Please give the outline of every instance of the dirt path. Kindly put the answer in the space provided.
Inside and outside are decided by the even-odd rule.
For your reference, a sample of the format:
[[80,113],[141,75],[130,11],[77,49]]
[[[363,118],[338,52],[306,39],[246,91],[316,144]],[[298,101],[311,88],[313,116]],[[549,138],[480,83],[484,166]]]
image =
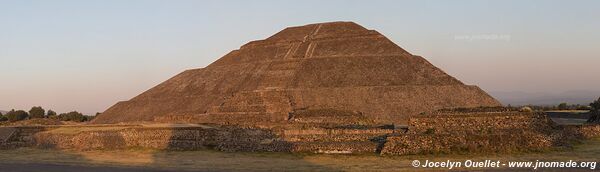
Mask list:
[[[507,154],[465,155],[421,155],[384,157],[376,155],[330,155],[271,153],[231,153],[205,150],[201,151],[159,151],[155,150],[87,151],[81,152],[77,151],[24,148],[9,150],[0,150],[0,171],[109,171],[113,172],[128,171],[252,171],[396,171],[416,171],[449,170],[442,168],[416,168],[410,165],[412,161],[417,160],[422,162],[428,161],[459,161],[472,160],[481,161],[485,160],[518,161],[593,161],[600,163],[600,138],[585,141],[576,146],[573,150]],[[491,169],[487,168],[471,169],[459,168],[455,170],[532,171],[527,168],[518,168],[514,169],[500,168]],[[541,170],[545,171],[589,171],[589,169],[569,169],[554,168]]]
[[71,165],[49,164],[27,163],[23,164],[15,163],[6,164],[8,163],[0,163],[0,171],[13,172],[41,172],[39,171],[48,172],[176,172],[176,170],[161,170],[145,168],[120,167],[95,166],[79,166]]

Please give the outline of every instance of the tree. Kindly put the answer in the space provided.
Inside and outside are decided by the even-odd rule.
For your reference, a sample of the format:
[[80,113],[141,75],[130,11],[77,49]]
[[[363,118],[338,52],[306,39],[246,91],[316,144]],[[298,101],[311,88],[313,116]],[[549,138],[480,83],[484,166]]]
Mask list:
[[7,113],[6,117],[9,121],[13,122],[23,120],[28,118],[29,116],[29,114],[25,111],[21,110],[15,111],[14,109]]
[[600,111],[600,96],[597,101],[596,99],[594,102],[590,103],[591,109],[592,107],[592,110],[596,111]]
[[568,110],[568,104],[566,103],[561,103],[558,105],[558,109],[561,110]]
[[56,112],[52,110],[48,110],[47,112],[47,116],[48,118],[53,117],[54,117],[58,114]]
[[29,110],[29,114],[31,118],[44,118],[45,114],[45,110],[40,106],[35,106],[30,109],[32,110]]
[[587,122],[593,122],[600,123],[600,98],[598,98],[598,100],[593,101],[595,102],[590,103],[591,115]]
[[67,113],[63,113],[59,115],[59,119],[63,121],[68,121],[81,122],[86,121],[86,118],[83,114],[76,111],[74,111]]
[[9,119],[7,118],[3,115],[2,114],[0,111],[0,121],[6,121]]
[[90,121],[94,119],[97,115],[96,116],[92,116],[84,115],[85,119],[85,121]]

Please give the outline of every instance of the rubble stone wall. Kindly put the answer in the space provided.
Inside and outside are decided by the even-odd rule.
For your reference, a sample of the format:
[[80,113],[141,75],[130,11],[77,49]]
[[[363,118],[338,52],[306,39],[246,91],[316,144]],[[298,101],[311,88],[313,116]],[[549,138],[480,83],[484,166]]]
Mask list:
[[473,132],[500,131],[504,130],[525,129],[530,129],[534,128],[538,130],[547,129],[553,124],[545,115],[540,113],[520,112],[484,112],[462,113],[457,113],[447,112],[428,115],[422,115],[411,117],[409,120],[409,132],[414,134],[425,133],[445,134],[468,131]]
[[8,148],[8,146],[17,147],[22,147],[27,146],[45,148],[68,149],[79,149],[83,150],[92,149],[119,149],[140,147],[145,148],[176,150],[190,150],[210,148],[214,148],[226,151],[284,151],[286,148],[280,148],[271,144],[275,137],[270,131],[259,129],[247,129],[231,127],[208,128],[196,127],[130,127],[116,130],[88,129],[91,127],[70,127],[74,129],[78,128],[82,131],[73,133],[64,131],[58,132],[58,127],[17,127],[17,135],[13,136],[3,147]]
[[396,136],[388,137],[381,154],[388,155],[398,155],[432,153],[471,152],[501,152],[541,150],[546,149],[554,145],[560,141],[561,135],[552,132],[552,122],[542,113],[518,112],[437,112],[432,114],[415,116],[409,119],[409,126],[408,133]]
[[570,140],[600,137],[600,125],[562,126],[555,125],[541,113],[511,112],[470,112],[464,113],[445,112],[411,117],[408,132],[386,127],[346,128],[308,127],[302,124],[260,128],[224,125],[211,125],[188,127],[152,127],[135,125],[121,126],[117,125],[95,126],[50,126],[12,127],[9,131],[16,131],[0,143],[0,148],[4,149],[24,146],[45,148],[68,149],[111,149],[144,148],[178,150],[212,149],[231,152],[242,151],[248,152],[257,151],[287,152],[338,153],[380,153],[384,155],[403,155],[412,154],[468,152],[504,152],[545,150],[554,146],[568,145]]
[[[395,132],[389,129],[286,129],[275,131],[266,129],[246,128],[226,126],[216,126],[211,128],[195,127],[150,127],[132,126],[116,129],[102,129],[91,127],[66,127],[67,129],[59,127],[43,127],[16,127],[17,133],[9,142],[11,147],[35,147],[42,148],[88,150],[101,149],[112,149],[145,148],[167,150],[186,150],[213,149],[222,151],[235,152],[241,151],[246,152],[262,151],[273,152],[300,152],[323,153],[375,153],[382,143],[380,138]],[[9,148],[8,145],[2,147]],[[73,130],[78,132],[69,132]]]
[[590,125],[572,126],[566,126],[563,130],[564,134],[569,136],[573,138],[580,139],[587,139],[596,137],[600,137],[600,124],[588,124]]
[[471,153],[484,152],[501,152],[524,151],[543,150],[552,146],[554,142],[550,138],[543,134],[529,131],[522,131],[515,130],[515,133],[499,134],[472,134],[468,135],[456,134],[411,134],[389,137],[381,152],[384,155],[402,155],[415,154],[438,153],[446,153],[467,152]]

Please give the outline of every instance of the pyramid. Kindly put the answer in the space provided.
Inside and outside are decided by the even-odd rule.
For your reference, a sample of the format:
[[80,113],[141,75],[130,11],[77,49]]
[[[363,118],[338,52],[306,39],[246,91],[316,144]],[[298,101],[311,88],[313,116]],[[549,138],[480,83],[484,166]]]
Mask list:
[[171,116],[208,116],[207,120],[226,121],[286,122],[294,111],[309,109],[329,109],[359,112],[365,116],[381,123],[406,123],[409,116],[444,108],[463,107],[496,106],[502,105],[477,86],[466,85],[433,65],[423,58],[409,53],[376,31],[367,29],[353,22],[329,22],[287,28],[264,40],[252,41],[231,52],[204,68],[187,70],[143,93],[127,101],[119,102],[97,117],[92,123],[110,123],[152,121],[158,117]]

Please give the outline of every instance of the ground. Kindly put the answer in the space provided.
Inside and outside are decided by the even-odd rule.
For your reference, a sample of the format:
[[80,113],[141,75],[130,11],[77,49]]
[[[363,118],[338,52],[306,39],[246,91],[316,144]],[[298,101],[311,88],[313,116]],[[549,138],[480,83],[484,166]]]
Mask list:
[[[576,145],[572,150],[555,150],[542,152],[484,155],[423,155],[388,157],[384,157],[376,155],[333,155],[311,154],[263,153],[233,153],[213,151],[163,151],[143,149],[138,149],[115,151],[106,151],[96,150],[92,151],[54,150],[27,148],[0,151],[0,171],[117,171],[399,171],[432,170],[421,168],[414,168],[411,164],[412,160],[458,161],[463,161],[469,159],[475,160],[528,161],[567,161],[571,160],[578,161],[600,161],[600,138],[595,138]],[[527,168],[511,169],[512,170],[532,170]],[[500,168],[492,170],[506,171],[510,170]],[[574,169],[561,169],[571,171]]]

